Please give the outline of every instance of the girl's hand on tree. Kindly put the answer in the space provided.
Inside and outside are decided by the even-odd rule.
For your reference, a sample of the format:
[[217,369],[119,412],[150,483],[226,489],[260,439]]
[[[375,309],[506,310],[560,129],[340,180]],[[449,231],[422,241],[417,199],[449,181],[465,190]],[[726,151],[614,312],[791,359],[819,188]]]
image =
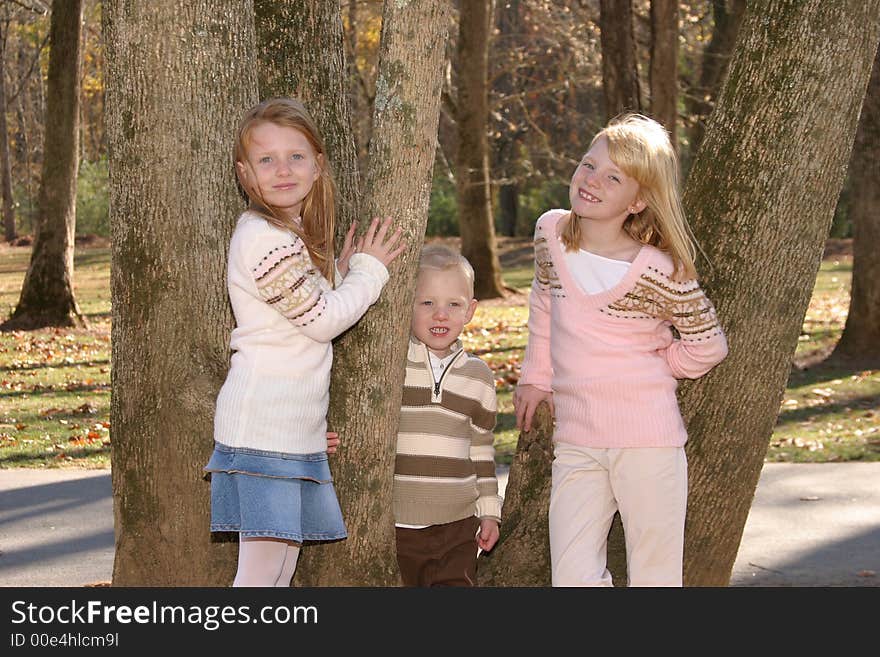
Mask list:
[[[402,233],[402,228],[398,227],[389,238],[388,234],[392,220],[389,216],[379,225],[380,220],[377,216],[372,221],[366,233],[358,242],[357,252],[371,255],[379,260],[387,267],[406,247],[406,240],[400,240]],[[400,241],[399,247],[394,246]]]
[[336,263],[337,268],[340,274],[343,278],[347,275],[351,256],[356,252],[356,246],[354,240],[354,236],[357,224],[353,221],[346,235],[343,246],[338,256]]
[[327,444],[327,448],[326,450],[328,454],[334,454],[341,442],[339,436],[338,438],[338,433],[334,432],[326,431]]
[[552,394],[551,392],[544,391],[533,385],[524,384],[518,385],[513,394],[513,400],[516,416],[516,426],[527,432],[531,430],[532,419],[539,404],[543,401],[547,401],[550,408],[551,414],[555,413]]

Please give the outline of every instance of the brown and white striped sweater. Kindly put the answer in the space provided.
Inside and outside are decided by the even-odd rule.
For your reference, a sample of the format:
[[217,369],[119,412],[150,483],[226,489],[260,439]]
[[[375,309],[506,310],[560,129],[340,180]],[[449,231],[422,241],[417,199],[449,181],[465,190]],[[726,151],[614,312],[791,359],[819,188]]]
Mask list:
[[497,402],[492,372],[482,360],[465,352],[458,340],[452,349],[457,352],[438,382],[434,383],[427,346],[414,338],[410,340],[404,386],[394,477],[393,503],[395,523],[409,525],[439,525],[474,516],[492,518],[500,522],[502,501],[499,495],[494,461],[493,432],[496,420]]

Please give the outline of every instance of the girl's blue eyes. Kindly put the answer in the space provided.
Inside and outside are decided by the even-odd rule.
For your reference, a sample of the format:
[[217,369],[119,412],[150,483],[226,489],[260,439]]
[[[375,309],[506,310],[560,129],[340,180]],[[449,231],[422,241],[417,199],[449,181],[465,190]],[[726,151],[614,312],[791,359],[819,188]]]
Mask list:
[[[272,158],[268,156],[264,156],[257,161],[262,164],[267,164],[272,162]],[[304,159],[304,155],[297,153],[291,156],[291,160],[300,160]]]
[[[595,170],[595,166],[590,162],[583,162],[581,165],[590,170]],[[620,184],[621,182],[620,178],[614,175],[608,175],[608,179],[616,183]]]

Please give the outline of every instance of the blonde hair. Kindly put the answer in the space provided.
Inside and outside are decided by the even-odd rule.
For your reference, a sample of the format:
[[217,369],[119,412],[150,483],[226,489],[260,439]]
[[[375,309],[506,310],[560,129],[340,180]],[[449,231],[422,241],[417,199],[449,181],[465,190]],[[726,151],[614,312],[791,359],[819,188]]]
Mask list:
[[270,98],[251,108],[244,116],[239,125],[234,146],[234,162],[250,167],[247,156],[251,130],[262,124],[269,123],[282,127],[294,128],[304,135],[318,157],[319,176],[302,203],[301,226],[291,219],[283,216],[278,210],[266,202],[257,188],[247,184],[236,167],[237,178],[249,201],[249,208],[262,216],[274,226],[291,231],[302,239],[315,266],[328,281],[334,282],[334,267],[335,199],[336,189],[323,141],[314,122],[301,101],[291,98]]
[[[602,137],[607,138],[609,157],[621,171],[639,184],[639,197],[645,204],[644,210],[630,215],[623,224],[623,230],[637,242],[654,246],[670,255],[674,264],[674,278],[695,278],[696,245],[685,217],[680,198],[678,160],[666,130],[654,120],[639,114],[623,114],[615,118],[592,139],[590,148]],[[561,237],[567,250],[579,249],[581,238],[580,223],[571,212]]]
[[475,274],[472,266],[466,258],[451,248],[441,244],[431,244],[423,247],[420,253],[418,268],[418,275],[426,270],[441,271],[458,268],[465,277],[469,291],[469,297],[473,299]]

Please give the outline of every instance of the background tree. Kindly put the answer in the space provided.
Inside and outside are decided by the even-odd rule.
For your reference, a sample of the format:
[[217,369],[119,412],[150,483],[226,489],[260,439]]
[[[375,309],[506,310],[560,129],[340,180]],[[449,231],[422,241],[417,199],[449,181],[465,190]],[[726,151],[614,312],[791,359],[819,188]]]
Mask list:
[[631,0],[600,0],[600,19],[603,85],[606,117],[610,118],[625,110],[640,111],[642,107],[636,55],[636,48],[633,30],[633,14]]
[[866,366],[880,367],[880,260],[876,248],[880,241],[880,215],[877,210],[880,205],[880,51],[873,64],[873,71],[862,109],[859,125],[848,170],[849,180],[849,200],[848,215],[853,225],[853,262],[850,306],[842,335],[832,354],[832,359],[845,360],[857,359]]
[[705,130],[706,122],[714,106],[716,97],[727,70],[746,7],[746,0],[711,0],[713,24],[710,38],[700,60],[698,77],[696,83],[689,83],[685,101],[689,142],[689,156],[685,159],[683,168],[687,171],[701,144]]
[[[781,400],[851,146],[860,107],[880,35],[880,0],[846,0],[844,8],[814,0],[762,0],[749,6],[726,83],[685,190],[685,204],[693,229],[711,264],[700,263],[703,284],[717,308],[730,342],[730,356],[701,380],[681,384],[680,402],[688,428],[689,496],[685,551],[685,584],[690,585],[727,585]],[[549,459],[521,438],[519,448],[532,450],[518,454],[511,469],[507,497],[529,502],[531,510],[543,508],[534,498],[548,495],[549,488],[536,486],[534,471],[523,477],[515,469],[530,468],[532,458],[549,478]],[[534,569],[520,577],[495,566],[484,574],[487,581],[518,585],[546,585],[549,581],[549,559],[543,569]],[[520,555],[539,539],[532,533],[528,542],[511,532],[518,524],[504,522],[497,560],[507,550]],[[617,583],[625,582],[623,546],[619,530],[612,529],[608,561]],[[517,517],[518,510],[505,504],[505,518]],[[517,523],[541,524],[537,519],[521,517]],[[830,193],[817,198],[811,191],[819,188]]]
[[456,183],[462,255],[468,259],[475,271],[475,296],[479,299],[496,298],[504,295],[496,244],[489,177],[488,124],[488,49],[492,2],[460,2],[457,53],[457,67],[458,78],[455,108],[458,142],[456,162]]
[[112,469],[116,540],[113,581],[116,586],[201,586],[230,585],[235,571],[236,536],[224,541],[209,533],[209,487],[201,472],[212,451],[214,405],[229,366],[229,334],[233,324],[225,285],[226,251],[242,201],[235,186],[231,157],[234,134],[242,113],[257,99],[253,6],[251,0],[220,0],[180,3],[130,3],[125,0],[104,0],[103,26],[108,64],[107,127],[110,145],[112,229]]
[[650,7],[651,34],[650,83],[651,103],[651,116],[665,126],[668,131],[673,145],[677,151],[678,95],[678,43],[679,37],[678,0],[651,0]]
[[79,127],[82,0],[54,0],[51,13],[50,50],[45,147],[39,199],[40,216],[36,226],[33,250],[17,307],[10,318],[0,326],[3,330],[30,329],[48,326],[84,326],[86,322],[75,301],[72,284],[76,206],[76,184],[79,159]]
[[6,77],[5,73],[8,68],[6,63],[7,53],[6,48],[11,20],[7,14],[8,8],[4,8],[3,13],[0,13],[0,63],[3,71],[0,75],[0,184],[2,184],[2,207],[4,234],[5,241],[11,242],[17,237],[12,189],[12,180],[6,112],[7,103],[6,82]]

